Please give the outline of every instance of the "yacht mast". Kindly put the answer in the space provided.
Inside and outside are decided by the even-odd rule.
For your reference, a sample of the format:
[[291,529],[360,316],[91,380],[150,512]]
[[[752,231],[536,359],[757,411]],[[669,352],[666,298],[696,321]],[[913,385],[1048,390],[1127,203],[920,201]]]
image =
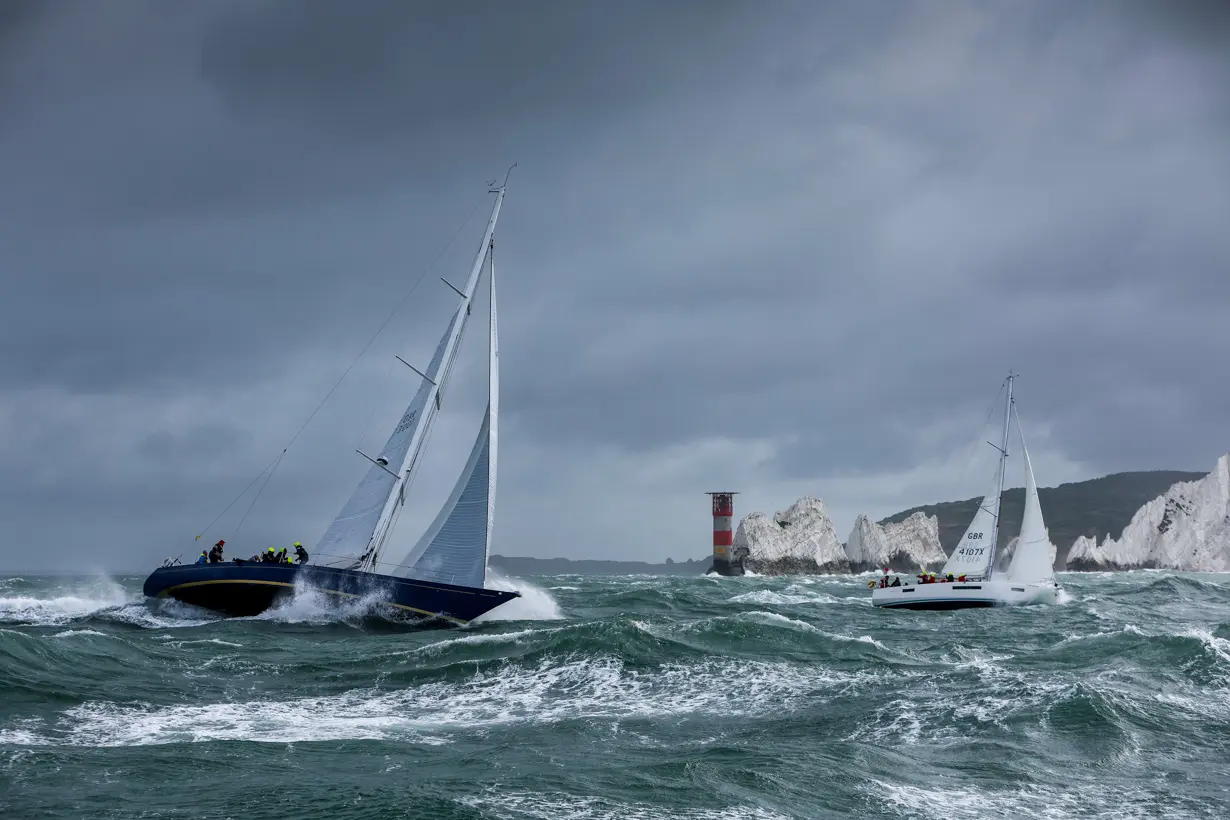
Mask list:
[[998,479],[998,486],[994,508],[994,522],[985,579],[990,580],[993,574],[999,530],[1002,495],[1006,472],[1006,463],[1008,458],[1009,434],[1010,420],[1014,402],[1012,390],[1014,375],[1010,372],[1007,378],[1007,397],[1005,411],[1002,446],[998,447],[1000,451],[1000,461]]
[[405,503],[405,490],[413,478],[419,465],[419,456],[427,435],[439,412],[443,390],[451,374],[483,265],[491,248],[495,229],[505,195],[510,167],[503,184],[488,191],[496,195],[489,221],[464,288],[458,288],[446,280],[442,281],[462,297],[449,332],[441,342],[443,355],[439,366],[424,373],[403,361],[422,378],[429,388],[426,395],[424,419],[417,425],[398,470],[396,474],[378,459],[373,462],[397,479],[389,488],[385,503],[360,566],[360,571],[375,571],[380,554],[391,532],[397,508]]

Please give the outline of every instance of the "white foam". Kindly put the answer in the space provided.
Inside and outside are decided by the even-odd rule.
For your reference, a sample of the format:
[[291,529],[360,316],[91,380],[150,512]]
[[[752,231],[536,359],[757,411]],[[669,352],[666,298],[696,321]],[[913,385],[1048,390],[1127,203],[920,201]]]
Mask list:
[[71,629],[56,633],[49,637],[56,638],[60,638],[76,636],[87,636],[106,637],[105,633],[90,629],[85,629],[75,630]]
[[290,624],[319,624],[343,622],[373,616],[380,616],[386,613],[387,594],[379,589],[364,595],[352,597],[339,597],[312,587],[301,576],[296,578],[293,595],[257,615],[235,620],[263,621]]
[[790,820],[788,815],[779,814],[759,806],[747,805],[732,806],[720,809],[694,809],[662,806],[643,802],[629,803],[608,798],[525,791],[511,791],[501,788],[488,788],[483,794],[461,798],[460,802],[485,814],[509,818],[540,818],[544,820],[661,820],[668,817],[677,820]]
[[[778,663],[751,663],[722,659],[696,664],[664,666],[652,671],[626,669],[618,658],[577,659],[561,664],[545,660],[534,666],[504,666],[463,681],[441,681],[394,691],[366,689],[323,697],[166,705],[88,702],[64,711],[54,724],[7,741],[14,745],[126,746],[221,740],[243,740],[272,743],[349,739],[389,739],[426,743],[450,742],[449,733],[507,724],[548,724],[577,719],[656,719],[695,714],[726,716],[777,713],[812,701],[821,690],[845,686],[860,676]],[[740,680],[740,696],[729,698],[729,680]]]
[[[243,644],[215,638],[208,638],[206,639],[196,639],[192,640],[174,639],[168,640],[166,645],[173,648],[181,648],[188,645],[205,644],[217,645],[235,648],[242,648]],[[166,640],[171,638],[171,636],[159,636],[159,639]]]
[[503,576],[489,569],[485,586],[490,589],[521,592],[521,597],[513,599],[475,619],[472,623],[479,623],[499,621],[542,620],[559,620],[564,618],[558,604],[547,590],[523,580]]
[[106,614],[109,620],[125,623],[148,629],[175,629],[196,627],[216,622],[221,616],[203,609],[168,598],[149,601],[141,601],[129,604]]
[[528,629],[512,632],[464,634],[457,637],[453,637],[410,650],[407,654],[420,654],[433,655],[442,653],[455,646],[464,645],[507,643],[520,643],[522,639],[531,635],[540,635],[557,631],[557,629],[537,630]]
[[731,603],[744,603],[778,605],[794,605],[813,602],[817,600],[817,596],[811,595],[787,595],[771,590],[757,590],[736,595],[729,599]]
[[61,625],[130,603],[134,599],[118,584],[106,578],[90,583],[78,584],[68,588],[53,590],[48,597],[28,596],[0,597],[0,623],[17,623],[44,626]]
[[745,617],[757,620],[780,624],[802,631],[825,634],[820,630],[814,626],[803,621],[787,617],[778,613],[758,610],[755,610],[750,612],[746,613]]
[[954,784],[932,789],[906,784],[895,784],[873,779],[866,788],[875,801],[889,804],[913,817],[941,820],[982,820],[989,817],[1063,819],[1069,818],[1102,817],[1130,820],[1137,818],[1178,818],[1192,816],[1177,807],[1163,805],[1157,794],[1138,787],[1125,787],[1122,783],[1108,784],[1093,782],[1068,783],[1062,788],[1031,785],[1000,790],[962,788]]
[[[895,745],[942,744],[959,742],[968,735],[968,727],[975,723],[1003,727],[1006,720],[1019,713],[1046,713],[1053,704],[1071,696],[1074,688],[1071,683],[1056,676],[1048,677],[1008,671],[994,663],[992,659],[967,650],[965,659],[957,660],[952,667],[975,670],[980,680],[977,690],[956,702],[935,695],[931,690],[913,691],[877,707],[872,716],[844,739],[848,741],[886,743]],[[1099,682],[1100,691],[1110,686]],[[993,660],[1006,660],[1002,655]]]
[[780,592],[773,590],[763,589],[742,593],[729,598],[730,603],[745,603],[781,606],[793,606],[805,604],[848,605],[866,606],[870,605],[870,598],[847,596],[836,596],[826,593],[808,589],[805,582],[790,584]]

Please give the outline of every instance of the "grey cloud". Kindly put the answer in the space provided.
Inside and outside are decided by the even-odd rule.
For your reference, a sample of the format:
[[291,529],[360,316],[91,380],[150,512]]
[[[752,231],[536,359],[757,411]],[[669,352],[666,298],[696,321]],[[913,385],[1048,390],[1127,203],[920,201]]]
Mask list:
[[[435,2],[408,4],[389,0],[340,6],[288,3],[238,4],[206,31],[201,63],[204,76],[248,113],[296,111],[317,121],[326,110],[347,115],[325,127],[399,126],[422,132],[526,117],[585,116],[603,118],[603,112],[643,103],[645,96],[667,94],[680,78],[721,80],[731,69],[718,48],[734,39],[733,25],[756,21],[746,4],[723,2],[640,3],[612,4],[547,0],[528,6],[497,2]],[[683,43],[690,47],[689,59],[680,60],[676,49]]]
[[[168,540],[207,521],[275,455],[474,206],[480,210],[281,466],[245,528],[256,541],[322,528],[364,469],[350,441],[378,401],[374,431],[414,386],[388,374],[392,353],[425,359],[454,301],[436,277],[462,275],[482,225],[485,182],[519,161],[498,233],[506,455],[501,493],[501,549],[568,554],[579,531],[590,554],[617,547],[587,533],[584,509],[542,523],[519,513],[557,495],[581,503],[565,479],[596,459],[645,464],[705,440],[772,441],[777,453],[765,463],[727,466],[819,494],[850,475],[873,487],[876,477],[940,460],[968,444],[1004,371],[1019,370],[1021,412],[1059,454],[1088,470],[1203,467],[1226,448],[1219,411],[1230,397],[1215,373],[1230,353],[1227,218],[1224,14],[1216,4],[894,4],[405,4],[116,4],[3,5],[0,62],[0,338],[0,515],[37,544],[46,511],[56,509],[63,532],[117,539],[138,564],[165,553]],[[478,365],[462,368],[450,400],[467,409],[482,404]],[[450,428],[432,443],[464,450],[473,431]],[[593,479],[634,510],[641,487],[610,488]],[[680,510],[691,510],[697,487],[677,486]]]

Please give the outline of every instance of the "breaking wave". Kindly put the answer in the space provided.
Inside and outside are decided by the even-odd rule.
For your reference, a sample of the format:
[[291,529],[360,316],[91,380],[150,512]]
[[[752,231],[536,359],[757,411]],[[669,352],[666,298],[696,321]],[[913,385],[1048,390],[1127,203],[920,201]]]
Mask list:
[[[591,817],[782,818],[841,816],[898,817],[1210,817],[1220,798],[1220,765],[1230,734],[1230,628],[1221,581],[1162,575],[1064,578],[1073,589],[1070,605],[957,613],[893,613],[873,609],[858,579],[654,578],[491,579],[521,591],[520,607],[463,628],[420,630],[381,621],[379,601],[323,599],[307,590],[255,619],[222,619],[179,604],[139,600],[135,578],[0,585],[0,768],[18,787],[0,810],[71,776],[99,794],[126,795],[173,777],[193,799],[188,814],[225,813],[223,797],[283,787],[261,768],[292,755],[296,787],[284,810],[347,816],[360,797],[365,811],[396,814],[405,787],[432,817]],[[372,778],[377,770],[397,779],[397,791]],[[122,788],[104,773],[118,766],[126,773]],[[148,795],[151,813],[177,813]]]

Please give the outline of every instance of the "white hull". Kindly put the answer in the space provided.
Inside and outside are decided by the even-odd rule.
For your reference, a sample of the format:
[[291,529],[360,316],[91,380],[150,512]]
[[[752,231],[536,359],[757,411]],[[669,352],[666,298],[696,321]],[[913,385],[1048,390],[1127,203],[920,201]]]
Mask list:
[[872,604],[877,607],[938,610],[1057,603],[1060,589],[1056,583],[1022,584],[996,578],[990,581],[914,584],[897,587],[878,588],[872,589]]

